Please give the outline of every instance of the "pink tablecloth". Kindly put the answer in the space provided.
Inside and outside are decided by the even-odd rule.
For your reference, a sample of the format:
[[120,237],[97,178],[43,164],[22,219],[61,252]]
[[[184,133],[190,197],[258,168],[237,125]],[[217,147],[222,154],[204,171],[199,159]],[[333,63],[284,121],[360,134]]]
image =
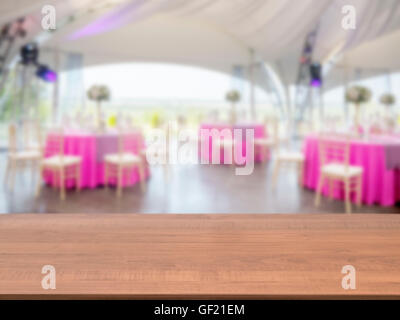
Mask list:
[[[205,123],[200,126],[199,138],[200,144],[202,140],[201,137],[201,130],[206,129],[210,130],[212,129],[216,129],[219,131],[226,129],[232,130],[232,135],[234,129],[242,129],[242,138],[243,140],[241,154],[245,159],[247,155],[245,138],[246,136],[246,129],[254,129],[254,138],[263,138],[267,137],[267,135],[264,124],[240,124],[232,126],[227,124],[220,124],[216,123],[212,124],[208,123]],[[213,148],[212,141],[212,136],[209,139],[209,147],[208,151],[203,149],[207,147],[201,144],[199,148],[200,155],[211,163],[212,159],[212,152]],[[255,152],[255,162],[261,162],[265,160],[265,156],[268,156],[256,149]],[[223,152],[221,152],[220,158],[221,164],[224,163]]]
[[[100,185],[104,185],[104,154],[117,152],[118,148],[118,136],[113,133],[99,135],[95,134],[81,133],[71,133],[64,133],[64,155],[75,155],[80,156],[82,160],[81,165],[81,188],[95,188]],[[124,150],[129,151],[137,155],[140,150],[144,148],[144,139],[140,132],[126,134],[123,139]],[[139,174],[137,168],[129,173],[124,174],[124,185],[133,185],[139,181]],[[53,156],[50,146],[56,137],[54,134],[49,134],[46,141],[45,157]],[[45,181],[49,184],[55,184],[54,178],[49,172],[45,172]],[[73,186],[74,181],[67,181],[67,187]]]
[[[364,171],[363,174],[363,188],[362,197],[363,203],[371,205],[376,204],[384,206],[391,206],[400,200],[400,171],[387,169],[386,162],[386,154],[385,152],[386,144],[378,141],[374,142],[359,140],[351,142],[350,151],[350,163],[354,165],[362,166]],[[316,189],[319,176],[319,164],[318,141],[316,135],[306,137],[304,148],[306,161],[305,163],[304,182],[305,186],[311,189]],[[335,198],[343,198],[343,194],[340,190],[335,193]],[[328,194],[327,186],[325,186],[324,193]]]

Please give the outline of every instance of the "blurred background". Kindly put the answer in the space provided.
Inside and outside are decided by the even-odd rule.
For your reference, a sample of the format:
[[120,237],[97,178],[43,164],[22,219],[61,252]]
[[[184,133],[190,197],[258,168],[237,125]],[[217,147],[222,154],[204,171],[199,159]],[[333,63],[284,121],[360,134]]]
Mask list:
[[[313,204],[317,178],[309,174],[311,165],[319,170],[319,163],[311,162],[310,136],[326,132],[357,134],[357,139],[376,145],[375,135],[390,136],[391,146],[399,135],[400,39],[400,3],[396,0],[300,0],[183,1],[141,0],[79,0],[13,1],[3,0],[0,6],[0,147],[4,152],[4,169],[6,174],[8,157],[23,157],[15,152],[28,150],[24,136],[36,137],[36,133],[26,127],[40,127],[40,136],[35,143],[41,145],[40,161],[54,155],[49,150],[49,136],[58,126],[63,128],[62,156],[79,156],[78,148],[90,148],[81,144],[73,148],[67,134],[79,131],[85,136],[97,136],[118,131],[122,124],[140,132],[144,144],[131,151],[136,155],[144,154],[151,130],[173,123],[197,133],[200,128],[246,126],[264,131],[257,138],[255,150],[269,155],[260,160],[260,181],[241,182],[236,191],[262,185],[253,197],[258,201],[248,209],[258,212],[273,212],[317,210]],[[305,170],[301,172],[305,189],[294,189],[289,206],[265,200],[275,198],[271,184],[274,167],[279,159],[277,150],[286,143],[290,143],[291,157],[294,151]],[[378,205],[381,210],[398,211],[397,205],[399,198],[397,163],[392,166],[383,167],[374,174],[379,177],[390,172],[390,186],[384,181],[364,178],[363,204]],[[184,205],[150,208],[137,203],[124,205],[118,210],[151,212],[164,211],[227,212],[231,210],[246,211],[246,198],[235,204],[231,191],[227,190],[222,200],[228,204],[220,207],[204,206],[199,198]],[[5,188],[3,194],[5,204],[2,211],[55,211],[55,205],[48,207],[47,198],[34,198],[34,191],[26,191],[26,205],[15,204],[9,189]],[[85,171],[97,169],[102,178],[97,182],[83,183],[82,188],[105,185],[103,169],[93,165],[81,170],[81,179],[93,180]],[[387,153],[372,164],[364,165],[364,175],[388,159]],[[344,212],[343,204],[339,202],[327,207],[327,212]],[[358,159],[353,150],[348,165],[362,165]],[[158,177],[149,168],[149,184]],[[378,191],[367,191],[377,182],[380,187]],[[344,194],[341,190],[335,198],[344,199]],[[81,164],[90,161],[81,154]],[[290,183],[280,176],[283,185]],[[16,135],[10,128],[10,123],[15,127]],[[115,147],[112,152],[123,152]],[[204,190],[209,190],[205,181]],[[46,189],[44,195],[52,193]]]

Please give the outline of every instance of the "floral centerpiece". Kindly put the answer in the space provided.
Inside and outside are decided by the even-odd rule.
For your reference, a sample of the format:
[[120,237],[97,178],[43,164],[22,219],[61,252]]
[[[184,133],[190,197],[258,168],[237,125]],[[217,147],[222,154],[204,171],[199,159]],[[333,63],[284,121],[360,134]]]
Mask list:
[[104,85],[94,85],[90,87],[90,88],[87,92],[88,99],[96,102],[97,124],[97,125],[100,130],[104,130],[105,128],[105,122],[102,116],[101,107],[101,103],[104,101],[108,101],[110,98],[110,91],[108,87]]
[[347,89],[345,97],[347,102],[352,103],[355,105],[355,118],[354,120],[356,129],[359,130],[360,126],[360,105],[366,103],[370,100],[372,95],[371,91],[367,88],[362,86],[354,86]]
[[396,100],[394,95],[387,93],[385,94],[384,94],[380,97],[380,101],[383,105],[388,106],[390,106],[396,103]]
[[231,90],[226,93],[226,100],[231,103],[232,107],[231,112],[231,123],[234,124],[236,123],[236,103],[240,101],[241,97],[239,92],[236,90]]
[[396,129],[396,121],[394,120],[395,116],[392,111],[390,107],[396,103],[396,99],[395,96],[389,93],[385,93],[380,97],[380,101],[386,108],[385,107],[386,114],[384,118],[384,121],[388,131],[391,132]]

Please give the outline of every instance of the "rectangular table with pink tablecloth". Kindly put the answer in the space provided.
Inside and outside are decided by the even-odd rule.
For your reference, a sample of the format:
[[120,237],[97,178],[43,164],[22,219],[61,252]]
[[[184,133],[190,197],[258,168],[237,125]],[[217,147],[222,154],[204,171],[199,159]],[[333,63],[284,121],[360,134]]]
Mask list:
[[[86,188],[94,188],[104,184],[104,155],[118,152],[118,134],[113,132],[100,134],[79,132],[66,132],[64,135],[64,155],[73,155],[81,157],[81,187]],[[144,139],[141,133],[139,131],[125,134],[123,140],[123,148],[125,152],[131,152],[137,155],[145,146]],[[131,174],[124,174],[123,185],[132,185],[140,181],[139,174],[137,169],[133,169]],[[56,134],[48,134],[46,141],[45,156],[48,157],[54,155],[50,147],[53,139],[57,139]],[[55,183],[54,177],[50,174],[45,172],[45,181],[51,185]],[[71,187],[74,181],[67,181],[67,186]],[[150,173],[147,171],[146,176]]]
[[[246,148],[246,129],[252,129],[254,134],[254,139],[261,138],[267,138],[267,133],[264,124],[240,124],[232,125],[220,123],[203,123],[200,127],[199,138],[200,144],[202,141],[202,130],[211,130],[215,129],[220,132],[225,129],[229,129],[232,133],[232,138],[234,130],[242,130],[242,147],[241,154],[245,159],[247,155]],[[209,138],[208,150],[203,149],[208,147],[206,144],[200,145],[199,150],[201,156],[205,158],[204,160],[212,161],[213,143],[213,138],[211,135]],[[268,155],[262,152],[258,152],[259,150],[255,149],[254,157],[255,162],[263,162]],[[221,163],[224,163],[224,155],[223,153],[220,154],[221,160],[220,158]]]
[[[400,152],[400,140],[388,138],[382,139],[366,140],[361,138],[350,141],[350,164],[363,167],[363,175],[362,198],[363,203],[370,205],[377,204],[384,206],[391,206],[400,200],[400,163],[400,157],[398,156]],[[317,187],[320,166],[318,136],[316,135],[311,135],[306,138],[304,148],[305,156],[304,185],[309,188],[315,190]],[[337,190],[335,194],[335,198],[343,198],[343,194],[342,190]],[[323,192],[328,195],[327,185]]]

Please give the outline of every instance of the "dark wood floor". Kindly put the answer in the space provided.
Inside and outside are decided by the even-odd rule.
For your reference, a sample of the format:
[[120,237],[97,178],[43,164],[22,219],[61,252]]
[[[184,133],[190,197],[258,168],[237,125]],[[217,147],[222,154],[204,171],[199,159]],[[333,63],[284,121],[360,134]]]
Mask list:
[[[312,214],[296,215],[146,215],[100,214],[46,215],[25,214],[0,216],[0,298],[30,297],[35,298],[91,298],[95,297],[120,298],[258,298],[370,298],[377,297],[400,298],[400,215],[316,215]],[[41,284],[44,276],[41,272],[44,265],[54,266],[56,274],[56,290],[43,290]],[[354,266],[356,289],[344,290],[342,286],[342,268],[347,265]]]
[[[171,175],[166,182],[161,168],[157,167],[152,168],[147,191],[142,194],[138,185],[124,189],[124,195],[122,199],[117,199],[112,189],[108,192],[101,188],[95,189],[87,189],[78,194],[72,191],[67,194],[67,200],[63,202],[59,200],[57,190],[45,187],[40,198],[34,199],[34,188],[35,182],[29,174],[17,176],[16,187],[14,192],[9,191],[1,182],[0,191],[0,213],[154,213],[318,213],[344,213],[344,204],[340,201],[331,201],[324,198],[320,208],[316,209],[313,204],[315,192],[300,188],[297,184],[295,172],[290,169],[286,172],[282,171],[277,189],[272,188],[271,181],[273,162],[256,165],[254,172],[249,176],[235,176],[232,166],[188,165],[176,165],[171,167]],[[373,206],[364,206],[360,209],[354,208],[354,213],[400,213],[400,206],[389,207]],[[4,181],[5,161],[5,154],[0,156],[0,181]]]

